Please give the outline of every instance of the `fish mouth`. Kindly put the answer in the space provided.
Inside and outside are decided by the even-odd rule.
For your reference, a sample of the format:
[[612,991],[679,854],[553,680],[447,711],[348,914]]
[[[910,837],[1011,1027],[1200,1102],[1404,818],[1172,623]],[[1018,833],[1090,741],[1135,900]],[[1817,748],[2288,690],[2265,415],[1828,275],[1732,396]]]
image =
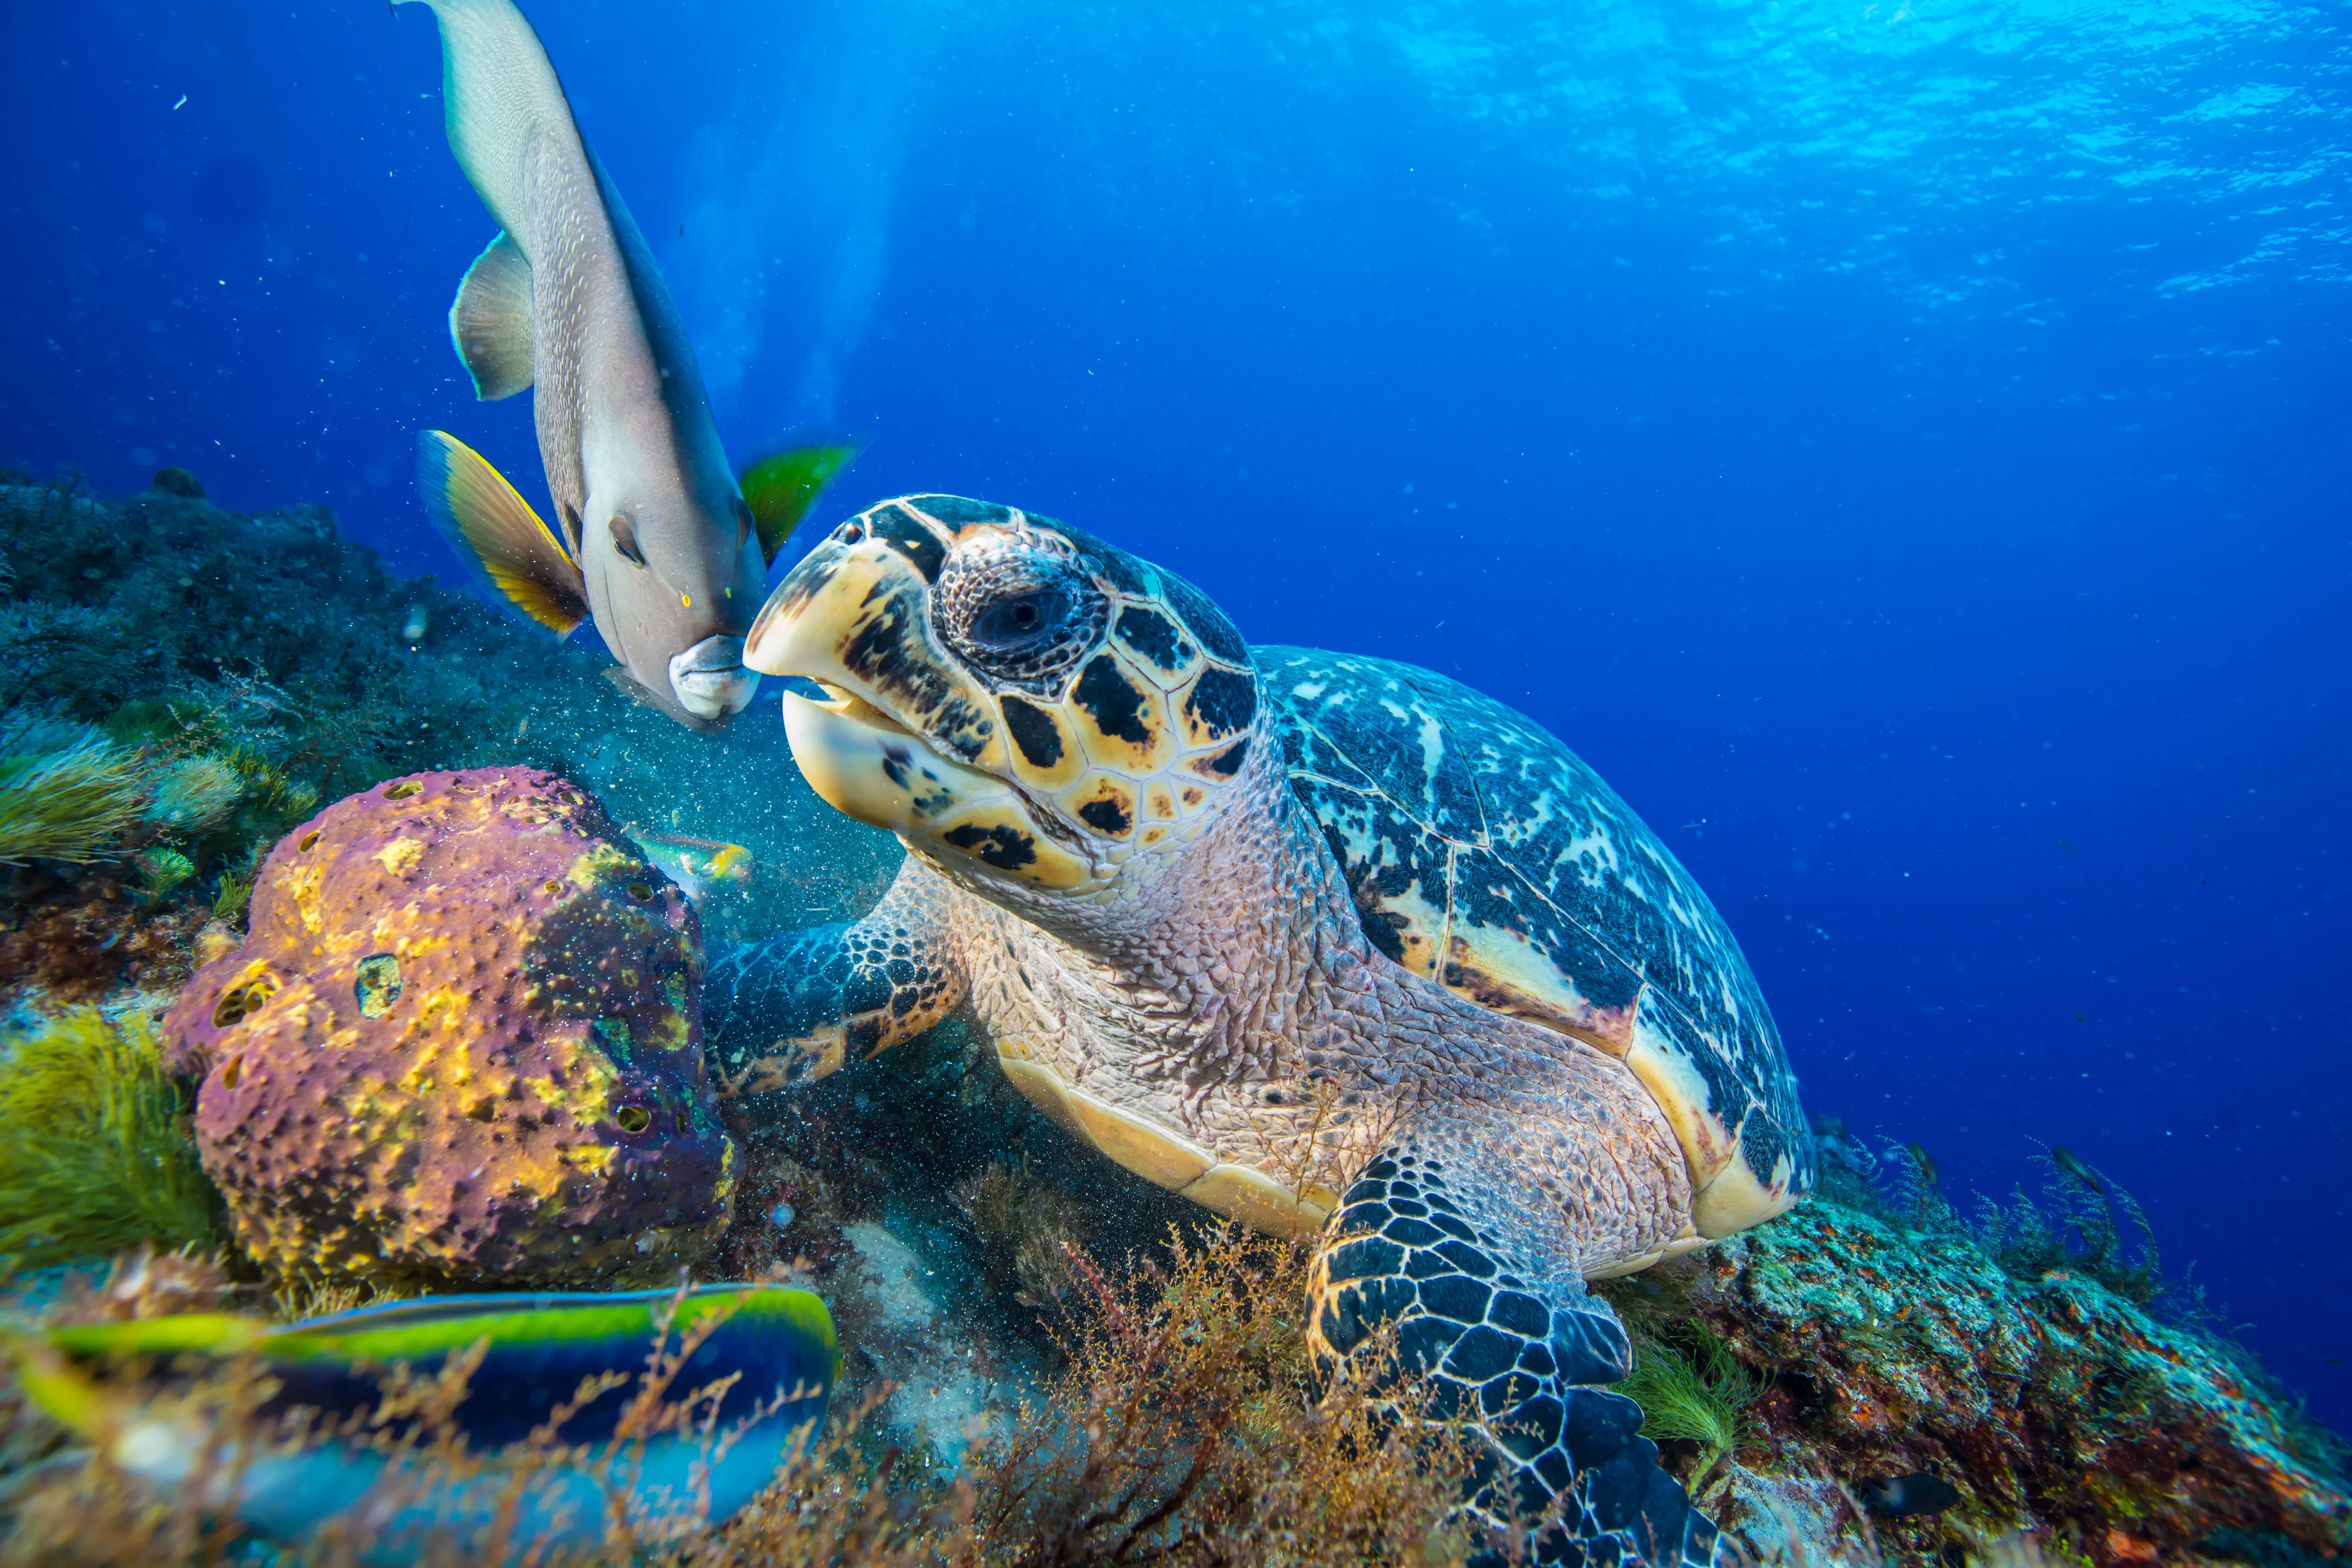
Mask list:
[[756,692],[759,675],[744,664],[744,639],[739,636],[721,634],[707,637],[671,658],[667,668],[670,685],[681,706],[697,718],[715,721],[740,712],[749,706]]

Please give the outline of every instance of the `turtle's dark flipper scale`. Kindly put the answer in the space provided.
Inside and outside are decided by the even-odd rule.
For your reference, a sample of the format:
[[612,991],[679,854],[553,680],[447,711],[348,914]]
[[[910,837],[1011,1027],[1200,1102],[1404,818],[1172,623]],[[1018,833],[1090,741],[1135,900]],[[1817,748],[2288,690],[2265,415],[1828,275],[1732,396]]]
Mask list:
[[1657,1568],[1696,1568],[1715,1562],[1717,1534],[1658,1465],[1656,1446],[1638,1435],[1643,1415],[1633,1401],[1604,1388],[1631,1371],[1631,1342],[1609,1307],[1550,1271],[1528,1267],[1476,1219],[1483,1195],[1462,1190],[1470,1174],[1462,1162],[1430,1159],[1407,1147],[1384,1152],[1350,1188],[1327,1225],[1310,1280],[1310,1346],[1328,1373],[1373,1342],[1380,1324],[1394,1321],[1398,1373],[1429,1379],[1435,1419],[1462,1415],[1488,1451],[1475,1471],[1466,1512],[1497,1530],[1559,1520],[1535,1541],[1533,1561],[1549,1564],[1651,1564]]
[[942,1020],[965,996],[969,983],[948,928],[942,880],[911,859],[881,901],[860,921],[809,928],[752,943],[713,947],[703,999],[706,1054],[718,1077],[733,1089],[765,1090],[807,1082],[916,1037]]

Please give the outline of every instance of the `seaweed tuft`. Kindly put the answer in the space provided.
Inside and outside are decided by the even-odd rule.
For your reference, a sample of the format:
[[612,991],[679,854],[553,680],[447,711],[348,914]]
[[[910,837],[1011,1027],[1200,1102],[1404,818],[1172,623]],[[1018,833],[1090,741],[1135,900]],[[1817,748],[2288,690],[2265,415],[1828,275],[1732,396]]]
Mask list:
[[1460,1561],[1472,1545],[1454,1514],[1473,1458],[1471,1440],[1458,1425],[1428,1420],[1412,1384],[1377,1396],[1349,1382],[1322,1389],[1308,1362],[1299,1321],[1307,1262],[1302,1247],[1222,1224],[1195,1242],[1172,1234],[1165,1267],[1145,1253],[1109,1271],[1073,1247],[1067,1255],[1087,1299],[1076,1327],[1063,1337],[1068,1363],[1042,1404],[1025,1408],[1011,1438],[986,1453],[972,1527],[982,1560],[1026,1563],[1310,1563]]
[[1652,1340],[1637,1344],[1632,1373],[1618,1389],[1643,1407],[1645,1434],[1658,1442],[1689,1442],[1698,1448],[1698,1460],[1691,1474],[1691,1489],[1697,1493],[1717,1464],[1756,1434],[1749,1414],[1760,1384],[1723,1340],[1698,1322],[1685,1325],[1673,1340]]
[[138,817],[147,792],[138,756],[97,732],[79,727],[36,721],[17,724],[0,757],[0,862],[19,865],[37,858],[79,864],[113,858],[116,842]]
[[166,1249],[227,1246],[221,1200],[198,1163],[185,1093],[166,1070],[152,1021],[136,1014],[111,1020],[94,1009],[79,1007],[8,1039],[0,1074],[0,1257],[14,1272],[124,1252],[145,1244]]
[[2066,1269],[2088,1276],[2137,1305],[2150,1306],[2186,1289],[2163,1279],[2154,1226],[2129,1192],[2064,1147],[2053,1144],[2037,1161],[2044,1169],[2043,1194],[2039,1203],[2019,1187],[2007,1208],[1986,1200],[1980,1202],[1978,1235],[1983,1248],[2014,1279],[2035,1279],[2053,1269]]
[[227,819],[246,793],[246,780],[231,763],[215,755],[198,755],[173,762],[158,772],[144,816],[159,831],[176,837],[196,837],[212,832]]

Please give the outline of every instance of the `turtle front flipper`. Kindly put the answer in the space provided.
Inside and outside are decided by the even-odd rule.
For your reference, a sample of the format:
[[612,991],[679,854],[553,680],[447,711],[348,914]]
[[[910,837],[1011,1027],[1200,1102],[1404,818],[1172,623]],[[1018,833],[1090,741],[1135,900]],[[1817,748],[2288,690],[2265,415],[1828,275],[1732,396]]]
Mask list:
[[[1475,1521],[1500,1531],[1558,1521],[1533,1540],[1533,1562],[1635,1563],[1686,1568],[1715,1563],[1717,1533],[1658,1464],[1655,1444],[1639,1435],[1640,1406],[1607,1387],[1631,1373],[1631,1342],[1610,1306],[1586,1292],[1582,1280],[1528,1258],[1508,1215],[1515,1199],[1454,1151],[1440,1158],[1405,1140],[1370,1163],[1327,1223],[1310,1275],[1308,1342],[1320,1367],[1336,1373],[1360,1357],[1381,1354],[1384,1368],[1358,1375],[1427,1378],[1432,1418],[1463,1417],[1486,1450],[1474,1470],[1464,1509]],[[1395,1323],[1393,1360],[1374,1348],[1381,1323]]]
[[930,1029],[965,999],[970,984],[950,925],[954,891],[929,867],[910,857],[880,902],[859,921],[808,928],[751,943],[713,947],[703,998],[706,1053],[717,1077],[731,1090],[781,1089],[824,1077],[853,1058],[868,1058]]

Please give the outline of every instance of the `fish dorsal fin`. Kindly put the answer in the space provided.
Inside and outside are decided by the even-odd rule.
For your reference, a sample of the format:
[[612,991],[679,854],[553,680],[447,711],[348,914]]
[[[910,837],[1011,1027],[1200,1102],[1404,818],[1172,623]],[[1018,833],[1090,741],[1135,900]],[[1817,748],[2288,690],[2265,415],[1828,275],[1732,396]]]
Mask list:
[[453,342],[474,382],[479,400],[499,400],[528,389],[534,381],[533,321],[533,282],[530,263],[512,238],[503,229],[468,268],[449,311],[449,323]]
[[531,508],[486,459],[445,431],[426,430],[419,437],[419,482],[427,508],[446,534],[477,558],[495,586],[532,619],[560,634],[568,634],[589,616],[580,568]]
[[823,488],[863,449],[863,443],[837,441],[791,447],[754,462],[741,474],[740,488],[761,542],[764,562],[771,563]]

